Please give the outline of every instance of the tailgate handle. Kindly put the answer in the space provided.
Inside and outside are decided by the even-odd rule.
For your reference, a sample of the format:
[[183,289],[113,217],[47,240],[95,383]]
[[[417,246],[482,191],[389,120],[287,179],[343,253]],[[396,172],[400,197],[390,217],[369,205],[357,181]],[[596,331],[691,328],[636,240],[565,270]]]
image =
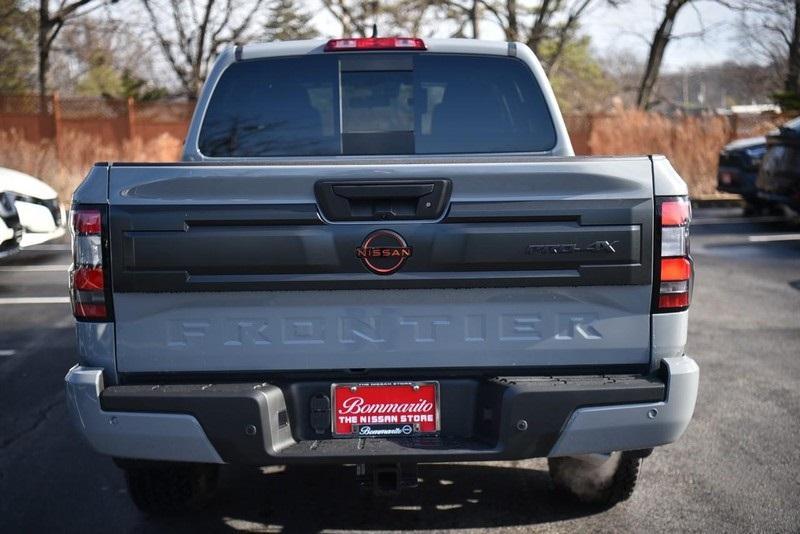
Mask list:
[[355,182],[321,181],[315,184],[315,192],[321,213],[328,220],[334,222],[342,221],[417,220],[438,219],[444,212],[449,200],[451,188],[451,180],[438,179],[434,180],[406,181]]
[[397,198],[411,199],[417,199],[434,191],[434,184],[395,184],[393,185],[333,185],[333,192],[337,195],[351,200],[358,199],[368,199],[377,200]]

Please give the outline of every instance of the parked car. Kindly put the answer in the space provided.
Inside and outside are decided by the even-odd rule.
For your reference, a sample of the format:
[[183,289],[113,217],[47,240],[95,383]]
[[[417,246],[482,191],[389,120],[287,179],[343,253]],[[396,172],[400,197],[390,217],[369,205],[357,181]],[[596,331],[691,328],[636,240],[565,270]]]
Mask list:
[[0,167],[0,191],[5,191],[11,197],[23,229],[23,233],[20,244],[22,248],[43,243],[60,237],[65,234],[65,218],[64,209],[58,199],[57,192],[51,187],[42,181],[30,175],[11,169]]
[[746,212],[755,214],[761,211],[765,206],[765,202],[758,197],[756,186],[756,180],[761,160],[765,153],[767,148],[766,138],[762,136],[735,140],[724,147],[719,155],[718,172],[717,176],[718,182],[717,190],[724,192],[738,194],[742,196],[746,203]]
[[759,198],[765,201],[776,203],[787,208],[796,214],[800,214],[800,116],[782,126],[777,133],[767,135],[767,149],[762,161],[757,180]]
[[365,485],[389,493],[417,483],[416,464],[426,462],[513,460],[546,456],[555,486],[583,501],[612,505],[632,495],[641,460],[657,446],[677,441],[692,420],[700,370],[685,350],[693,271],[689,242],[690,207],[687,186],[664,156],[575,157],[560,110],[542,67],[526,44],[459,39],[390,38],[295,41],[237,46],[220,54],[200,95],[180,163],[97,163],[73,195],[71,293],[78,337],[78,363],[65,377],[69,411],[89,444],[124,468],[131,498],[143,511],[162,513],[208,502],[221,464],[356,464],[353,473]]
[[0,191],[0,259],[14,254],[19,251],[19,247],[23,234],[23,230],[15,207],[13,194],[5,191]]

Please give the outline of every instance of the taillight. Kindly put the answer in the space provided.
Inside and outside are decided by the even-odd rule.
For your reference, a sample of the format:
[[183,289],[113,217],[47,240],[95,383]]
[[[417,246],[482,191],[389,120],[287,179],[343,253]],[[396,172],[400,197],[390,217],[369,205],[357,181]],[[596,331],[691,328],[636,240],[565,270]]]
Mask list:
[[691,298],[693,267],[690,255],[689,236],[689,227],[691,220],[691,206],[687,197],[658,197],[656,201],[656,218],[660,228],[660,250],[657,251],[654,278],[656,286],[654,308],[655,312],[670,312],[686,310],[689,306]]
[[424,41],[418,38],[402,37],[377,37],[375,38],[358,38],[332,39],[328,41],[325,47],[325,52],[344,51],[385,50],[425,50],[426,48]]
[[108,280],[108,275],[105,265],[104,225],[106,220],[105,207],[79,205],[73,207],[71,214],[71,222],[73,261],[70,271],[70,293],[74,315],[77,319],[97,321],[111,321],[110,294]]

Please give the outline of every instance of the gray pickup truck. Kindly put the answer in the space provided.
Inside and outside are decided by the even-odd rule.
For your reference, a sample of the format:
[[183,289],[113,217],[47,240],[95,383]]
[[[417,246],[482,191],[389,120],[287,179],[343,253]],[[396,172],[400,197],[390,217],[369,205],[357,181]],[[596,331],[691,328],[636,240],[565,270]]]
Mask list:
[[97,163],[74,194],[71,219],[75,255],[69,282],[77,328],[79,362],[65,376],[68,404],[81,432],[96,451],[111,456],[125,472],[132,498],[141,509],[156,514],[208,503],[222,464],[352,463],[364,486],[386,493],[415,484],[417,463],[548,458],[554,486],[585,502],[613,504],[631,495],[641,462],[656,446],[676,441],[692,419],[698,385],[698,366],[684,354],[693,270],[689,252],[690,207],[685,184],[664,157],[575,157],[554,94],[534,54],[523,44],[454,39],[369,38],[240,45],[220,55],[199,98],[180,164]]

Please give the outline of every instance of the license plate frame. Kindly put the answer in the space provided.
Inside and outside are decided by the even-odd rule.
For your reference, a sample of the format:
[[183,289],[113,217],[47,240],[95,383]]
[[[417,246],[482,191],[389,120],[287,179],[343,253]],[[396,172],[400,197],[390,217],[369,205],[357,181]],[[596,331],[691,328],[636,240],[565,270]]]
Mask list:
[[[427,436],[434,436],[439,434],[441,426],[440,397],[440,386],[438,381],[396,381],[388,382],[331,383],[331,433],[333,438],[373,438]],[[340,408],[347,399],[358,397],[358,393],[362,393],[361,398],[367,406],[375,403],[376,392],[381,396],[397,397],[398,402],[386,404],[404,405],[415,404],[419,410],[402,410],[398,413],[385,412],[375,414],[347,413],[343,416],[360,418],[355,422],[338,422]],[[397,415],[397,422],[373,422],[361,420],[361,416],[378,418],[382,415]],[[423,410],[422,402],[429,402],[434,405],[428,410]],[[427,419],[428,414],[433,416],[433,423],[427,420],[417,421],[417,414],[422,419]],[[336,394],[345,390],[344,400],[340,401],[343,397]],[[364,392],[368,392],[368,400],[364,398]],[[350,431],[340,431],[348,427]]]

